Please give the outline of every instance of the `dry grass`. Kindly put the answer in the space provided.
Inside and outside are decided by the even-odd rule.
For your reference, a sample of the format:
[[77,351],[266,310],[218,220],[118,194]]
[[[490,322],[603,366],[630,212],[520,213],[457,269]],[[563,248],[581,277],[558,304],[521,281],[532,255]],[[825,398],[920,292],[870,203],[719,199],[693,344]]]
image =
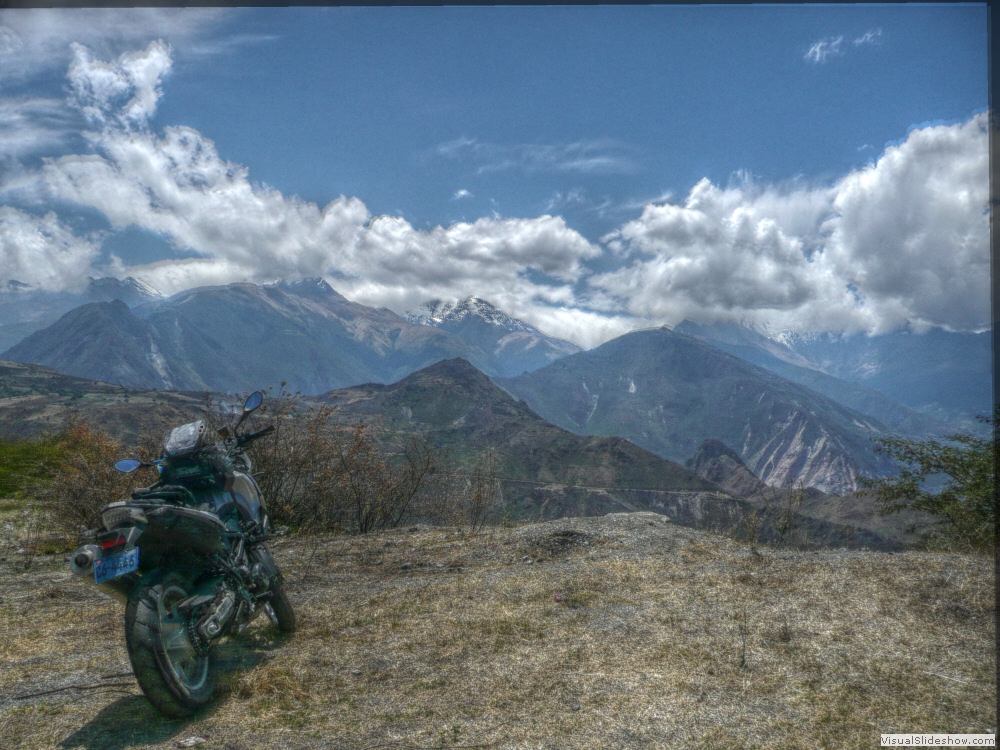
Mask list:
[[[492,530],[476,537],[426,528],[303,543],[291,539],[276,547],[300,620],[300,631],[289,640],[276,639],[262,626],[223,646],[223,693],[207,712],[188,721],[166,721],[154,713],[129,676],[121,628],[122,607],[68,576],[61,557],[21,574],[4,567],[0,596],[0,733],[7,747],[117,748],[172,747],[190,735],[208,738],[203,748],[634,748],[877,748],[879,732],[981,732],[996,726],[995,600],[992,561],[974,557],[911,553],[751,551],[745,545],[667,523],[654,514],[629,514]],[[88,686],[22,698],[69,685]]]

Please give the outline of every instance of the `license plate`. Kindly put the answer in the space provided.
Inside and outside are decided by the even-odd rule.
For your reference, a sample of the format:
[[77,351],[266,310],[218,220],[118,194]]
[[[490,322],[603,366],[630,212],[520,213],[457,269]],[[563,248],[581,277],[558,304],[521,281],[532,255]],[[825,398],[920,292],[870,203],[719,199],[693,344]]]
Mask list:
[[139,563],[139,548],[135,547],[115,554],[105,556],[95,562],[94,569],[95,583],[100,583],[123,575],[138,569]]

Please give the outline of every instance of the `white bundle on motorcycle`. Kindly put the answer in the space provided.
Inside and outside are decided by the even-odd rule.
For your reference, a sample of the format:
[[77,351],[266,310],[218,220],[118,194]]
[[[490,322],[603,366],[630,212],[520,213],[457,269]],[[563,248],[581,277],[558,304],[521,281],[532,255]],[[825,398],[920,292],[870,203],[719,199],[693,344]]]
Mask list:
[[233,471],[232,461],[224,445],[215,441],[215,432],[201,419],[175,428],[167,437],[164,447],[164,454],[170,461],[163,463],[161,478],[164,483],[185,482],[194,487],[222,487],[226,474]]
[[167,438],[164,447],[165,454],[172,457],[199,450],[209,441],[207,436],[209,431],[204,420],[196,420],[173,429]]

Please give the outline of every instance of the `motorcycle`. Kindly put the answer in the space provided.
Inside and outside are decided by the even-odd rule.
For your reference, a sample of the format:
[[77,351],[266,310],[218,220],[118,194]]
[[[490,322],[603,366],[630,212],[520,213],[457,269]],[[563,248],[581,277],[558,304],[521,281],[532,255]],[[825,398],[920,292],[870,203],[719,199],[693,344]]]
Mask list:
[[282,634],[295,631],[295,615],[267,540],[274,538],[263,495],[253,478],[251,461],[244,448],[274,430],[273,425],[252,433],[238,433],[246,417],[261,405],[264,393],[256,391],[245,400],[241,416],[234,426],[220,428],[216,440],[204,419],[173,428],[165,440],[162,457],[151,463],[126,458],[115,463],[115,468],[128,474],[142,467],[157,467],[160,479],[150,486],[132,491],[130,499],[109,504],[100,511],[104,531],[92,531],[70,559],[71,571],[78,576],[92,576],[95,584],[125,603],[125,639],[133,671],[144,694],[161,713],[174,718],[189,715],[210,702],[215,688],[215,647],[222,638],[242,631],[263,612]]

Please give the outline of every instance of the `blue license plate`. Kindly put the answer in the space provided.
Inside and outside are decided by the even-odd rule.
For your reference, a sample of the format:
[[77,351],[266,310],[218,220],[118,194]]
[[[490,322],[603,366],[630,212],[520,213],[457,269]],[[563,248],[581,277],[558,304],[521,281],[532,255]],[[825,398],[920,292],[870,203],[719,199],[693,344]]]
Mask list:
[[95,583],[100,583],[121,576],[138,569],[139,563],[139,548],[135,547],[121,552],[103,557],[95,562],[94,569]]

